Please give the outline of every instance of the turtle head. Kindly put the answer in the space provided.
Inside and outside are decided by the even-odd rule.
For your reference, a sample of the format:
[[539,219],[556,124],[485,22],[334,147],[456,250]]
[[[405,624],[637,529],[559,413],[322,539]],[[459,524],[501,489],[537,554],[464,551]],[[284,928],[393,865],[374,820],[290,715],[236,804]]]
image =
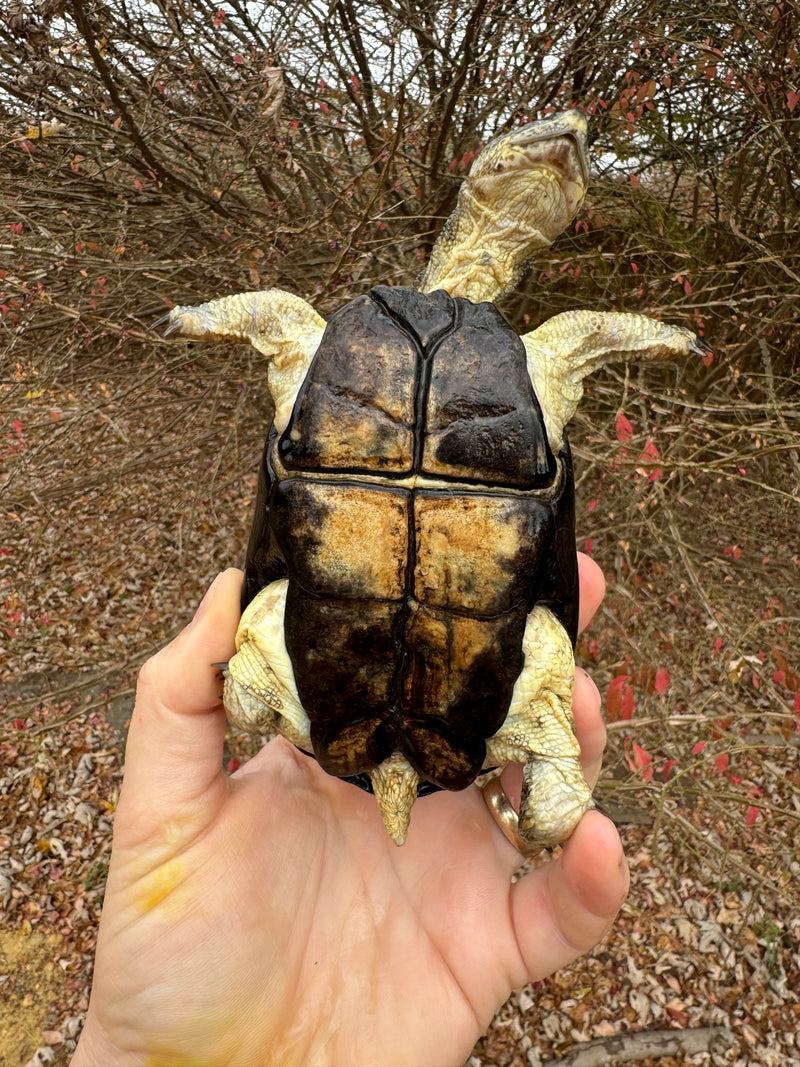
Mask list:
[[578,111],[568,111],[533,122],[490,141],[478,155],[460,189],[457,208],[446,224],[432,252],[430,263],[417,284],[423,293],[439,288],[474,301],[494,300],[514,286],[527,262],[538,249],[546,248],[574,217],[585,198],[589,177],[586,118]]
[[473,163],[462,191],[463,195],[474,197],[485,211],[499,219],[513,219],[515,230],[512,239],[519,244],[523,255],[548,244],[567,226],[580,208],[587,190],[589,178],[586,119],[582,113],[573,110],[539,120],[489,142]]

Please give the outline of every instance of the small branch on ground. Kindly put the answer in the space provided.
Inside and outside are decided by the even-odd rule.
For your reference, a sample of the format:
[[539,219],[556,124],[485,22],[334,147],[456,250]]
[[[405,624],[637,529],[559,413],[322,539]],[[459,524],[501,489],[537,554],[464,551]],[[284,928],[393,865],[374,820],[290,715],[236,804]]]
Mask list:
[[620,1034],[586,1043],[563,1057],[545,1061],[542,1067],[602,1067],[613,1067],[625,1063],[637,1063],[649,1058],[660,1058],[680,1054],[693,1055],[705,1052],[710,1053],[712,1064],[724,1064],[724,1054],[730,1049],[737,1047],[738,1043],[732,1032],[724,1027],[707,1027],[683,1030],[644,1031]]

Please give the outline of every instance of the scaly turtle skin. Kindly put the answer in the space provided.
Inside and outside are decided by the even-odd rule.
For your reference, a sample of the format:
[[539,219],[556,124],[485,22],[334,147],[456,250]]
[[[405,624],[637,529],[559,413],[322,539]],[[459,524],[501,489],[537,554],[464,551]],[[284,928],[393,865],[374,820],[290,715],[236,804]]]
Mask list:
[[194,338],[248,341],[268,357],[267,381],[276,407],[262,466],[256,515],[247,556],[242,616],[223,694],[232,723],[261,734],[275,728],[337,776],[368,775],[388,832],[399,845],[406,837],[412,805],[424,786],[464,789],[483,768],[514,761],[524,764],[519,833],[530,845],[552,845],[568,837],[593,800],[580,768],[571,710],[577,606],[573,476],[564,427],[581,399],[584,375],[612,359],[635,361],[674,358],[702,348],[694,333],[640,316],[581,311],[560,314],[520,339],[490,302],[512,286],[535,249],[547,246],[578,212],[588,181],[584,117],[570,111],[491,141],[476,160],[416,290],[379,287],[342,308],[327,324],[303,300],[278,290],[238,295],[170,313],[170,327]]

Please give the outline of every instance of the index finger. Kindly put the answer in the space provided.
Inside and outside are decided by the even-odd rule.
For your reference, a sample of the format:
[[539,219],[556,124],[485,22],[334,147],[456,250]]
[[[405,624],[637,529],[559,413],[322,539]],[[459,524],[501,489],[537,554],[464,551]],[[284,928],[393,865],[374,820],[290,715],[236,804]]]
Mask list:
[[578,551],[578,563],[580,594],[579,605],[579,632],[586,629],[600,605],[605,593],[605,579],[601,568],[588,556]]

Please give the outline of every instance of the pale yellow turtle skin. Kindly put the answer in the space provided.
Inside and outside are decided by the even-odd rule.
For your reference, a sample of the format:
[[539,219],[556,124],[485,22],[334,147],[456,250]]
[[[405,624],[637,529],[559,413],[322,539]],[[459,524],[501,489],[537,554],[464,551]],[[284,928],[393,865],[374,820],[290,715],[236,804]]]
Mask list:
[[271,289],[231,295],[193,307],[174,307],[170,313],[167,333],[176,332],[189,339],[248,343],[267,358],[267,384],[275,406],[275,425],[281,433],[289,421],[294,400],[325,329],[325,320],[303,299],[283,290]]
[[537,251],[548,247],[576,215],[584,199],[588,183],[588,164],[586,148],[587,123],[582,113],[572,111],[532,123],[492,141],[479,153],[460,189],[456,208],[444,227],[432,251],[431,258],[416,287],[425,293],[444,288],[453,296],[466,298],[474,302],[495,301],[516,284],[526,264]]
[[[528,259],[562,232],[579,210],[587,188],[586,119],[575,111],[526,126],[489,143],[475,161],[461,189],[456,210],[446,224],[417,286],[423,293],[441,289],[476,302],[493,301],[514,285]],[[503,727],[487,743],[486,767],[521,762],[524,782],[519,817],[520,836],[530,846],[552,846],[566,839],[593,801],[582,772],[571,707],[575,663],[569,637],[551,611],[540,604],[528,616],[523,642],[524,662]],[[541,405],[550,447],[559,453],[565,428],[583,394],[582,378],[607,362],[673,359],[701,349],[694,333],[640,315],[579,310],[559,314],[522,338],[527,354],[528,372]],[[268,385],[275,404],[278,431],[286,428],[295,398],[321,338],[325,321],[300,297],[275,289],[238,294],[195,307],[175,307],[169,315],[169,329],[189,338],[248,342],[268,358]],[[287,580],[278,581],[262,590],[243,613],[224,686],[224,700],[231,723],[244,730],[262,735],[277,730],[298,746],[311,752],[308,717],[299,699],[283,635]],[[387,832],[398,845],[405,841],[418,784],[418,774],[399,751],[369,773]]]
[[702,354],[703,350],[693,332],[683,327],[668,325],[640,314],[574,310],[555,315],[536,329],[521,337],[526,349],[528,372],[541,406],[549,443],[555,453],[560,448],[565,426],[573,416],[583,395],[583,379],[607,363],[620,361],[636,363],[673,360],[693,352]]

